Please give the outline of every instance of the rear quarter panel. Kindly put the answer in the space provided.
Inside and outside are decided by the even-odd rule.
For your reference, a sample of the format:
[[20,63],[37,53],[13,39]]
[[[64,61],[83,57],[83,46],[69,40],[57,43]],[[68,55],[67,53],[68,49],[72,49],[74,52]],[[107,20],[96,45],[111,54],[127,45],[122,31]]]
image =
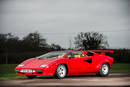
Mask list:
[[95,56],[94,60],[95,58],[94,64],[95,68],[95,72],[98,72],[103,63],[108,63],[110,68],[111,68],[111,64],[113,63],[113,58],[105,55],[98,55],[100,56]]

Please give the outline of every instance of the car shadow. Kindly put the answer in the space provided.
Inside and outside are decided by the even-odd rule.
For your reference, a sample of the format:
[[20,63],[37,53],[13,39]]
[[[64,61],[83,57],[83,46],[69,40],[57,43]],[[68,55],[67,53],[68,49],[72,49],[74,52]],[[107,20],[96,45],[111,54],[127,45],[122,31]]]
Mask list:
[[[63,79],[70,78],[78,78],[83,77],[81,78],[86,77],[100,77],[98,76],[94,74],[95,75],[77,75],[67,76]],[[57,79],[55,77],[51,76],[43,77],[45,76],[41,77],[37,77],[36,79]]]
[[[119,74],[115,73],[111,73],[107,78],[113,78],[126,77],[130,77],[130,73],[117,73]],[[95,74],[91,75],[77,75],[67,76],[63,79],[73,78],[71,79],[76,78],[84,78],[89,77],[87,78],[92,77],[101,77],[99,76],[98,76]],[[51,76],[39,76],[35,78],[33,79],[57,79],[55,77]],[[29,80],[29,79],[25,77],[23,78],[17,78],[18,81],[18,79],[21,80]],[[102,78],[103,78],[103,77],[102,76]],[[104,78],[105,78],[105,77],[104,76]]]
[[98,76],[94,74],[95,75],[75,75],[65,77],[67,78],[77,78],[80,77],[78,78],[83,77],[100,77]]
[[[67,76],[63,79],[70,78],[78,78],[83,77],[81,78],[86,77],[84,78],[89,77],[99,77],[95,75],[73,75],[71,76]],[[57,79],[55,77],[51,76],[42,76],[34,78],[35,79]],[[17,78],[17,80],[29,80],[29,78],[25,78],[27,77],[23,78]]]
[[[87,78],[91,77],[92,79],[92,77],[96,78],[94,77],[100,78],[102,77],[98,76],[95,74],[91,75],[77,75],[67,76],[63,79],[70,78],[84,78],[89,77]],[[111,74],[107,76],[107,78],[114,78],[125,77],[130,77],[130,73],[126,73],[118,74],[114,73],[116,74],[112,73]],[[37,79],[57,79],[51,76],[46,77],[42,76],[44,77],[37,77]],[[101,78],[106,78],[106,77],[103,77]]]
[[46,76],[43,76],[35,78],[38,79],[56,79],[52,76],[48,76],[44,77]]

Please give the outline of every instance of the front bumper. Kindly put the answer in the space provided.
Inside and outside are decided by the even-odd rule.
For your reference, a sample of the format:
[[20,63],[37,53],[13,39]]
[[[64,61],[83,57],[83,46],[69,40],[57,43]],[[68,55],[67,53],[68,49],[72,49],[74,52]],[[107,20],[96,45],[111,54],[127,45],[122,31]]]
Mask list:
[[[17,75],[44,75],[49,76],[47,75],[51,76],[49,75],[54,75],[54,70],[48,68],[44,69],[40,69],[28,68],[21,68],[17,69],[16,67],[15,71]],[[34,73],[34,71],[35,71],[35,72]]]

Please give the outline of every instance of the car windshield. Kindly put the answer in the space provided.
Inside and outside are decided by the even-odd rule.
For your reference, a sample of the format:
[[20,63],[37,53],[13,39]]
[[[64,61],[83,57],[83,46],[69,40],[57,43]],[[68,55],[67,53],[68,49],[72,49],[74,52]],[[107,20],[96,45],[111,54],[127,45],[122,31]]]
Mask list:
[[53,51],[55,52],[50,52],[40,56],[36,57],[36,58],[41,59],[46,59],[57,58],[61,58],[65,56],[68,52],[69,51]]

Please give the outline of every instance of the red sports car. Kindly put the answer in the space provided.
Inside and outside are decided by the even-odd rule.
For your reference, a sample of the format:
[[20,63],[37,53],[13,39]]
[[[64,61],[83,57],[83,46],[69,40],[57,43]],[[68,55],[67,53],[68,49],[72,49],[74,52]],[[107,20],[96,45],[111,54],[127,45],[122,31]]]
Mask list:
[[84,51],[79,51],[71,50],[69,51],[56,51],[50,52],[46,54],[33,58],[26,60],[17,66],[15,69],[17,75],[25,75],[29,78],[34,78],[38,75],[51,76],[55,76],[57,78],[64,78],[65,76],[76,75],[80,75],[95,74],[95,73],[100,76],[108,76],[110,68],[111,68],[111,64],[113,63],[113,58],[105,55],[106,51],[107,52],[113,53],[114,52],[110,50],[108,51],[92,50]]

